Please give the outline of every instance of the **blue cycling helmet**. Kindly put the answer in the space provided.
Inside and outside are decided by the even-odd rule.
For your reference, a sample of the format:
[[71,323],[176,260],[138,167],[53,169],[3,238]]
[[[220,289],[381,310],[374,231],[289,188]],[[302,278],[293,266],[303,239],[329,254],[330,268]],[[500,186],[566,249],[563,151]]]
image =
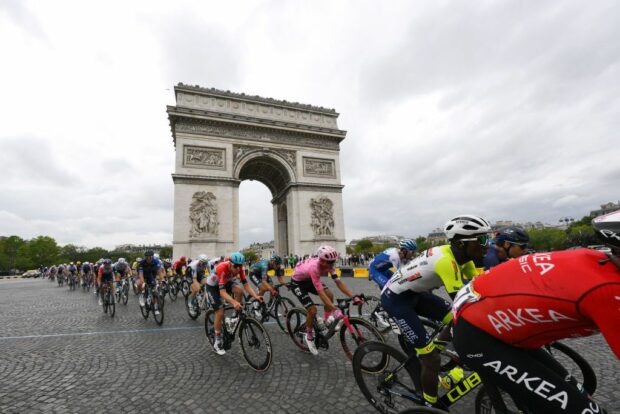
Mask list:
[[399,248],[402,250],[413,251],[417,250],[417,243],[412,239],[404,239],[399,242]]
[[496,233],[495,241],[500,242],[507,241],[514,244],[527,245],[530,239],[528,233],[523,229],[519,227],[512,226],[508,226],[501,229]]
[[243,254],[239,252],[234,252],[236,253],[232,253],[230,257],[230,261],[234,264],[239,265],[243,265],[245,261],[245,258]]

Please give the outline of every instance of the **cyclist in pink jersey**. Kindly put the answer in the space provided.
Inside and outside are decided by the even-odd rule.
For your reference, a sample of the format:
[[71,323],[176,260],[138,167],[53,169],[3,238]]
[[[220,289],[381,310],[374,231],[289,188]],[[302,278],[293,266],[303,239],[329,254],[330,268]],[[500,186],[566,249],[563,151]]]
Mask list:
[[553,341],[602,333],[616,357],[620,359],[620,211],[593,219],[593,226],[598,237],[612,249],[608,256],[601,252],[585,249],[527,255],[495,267],[462,288],[454,300],[453,311],[455,315],[454,346],[465,364],[479,373],[484,382],[493,383],[510,394],[516,402],[537,413],[603,413],[602,409],[579,389],[566,381],[566,370],[556,366],[543,346]]
[[[342,312],[333,305],[333,294],[322,282],[320,278],[325,275],[330,275],[335,282],[340,291],[349,297],[353,296],[350,290],[337,274],[334,265],[339,255],[334,248],[329,246],[321,246],[317,252],[317,256],[300,262],[296,266],[290,287],[300,302],[308,311],[306,322],[306,333],[304,337],[304,342],[312,354],[317,355],[318,351],[314,342],[314,337],[313,324],[317,312],[317,308],[309,295],[311,293],[319,296],[324,304],[325,310],[325,320],[331,323],[330,314],[334,321],[343,318]],[[354,303],[359,303],[357,302],[354,297]]]

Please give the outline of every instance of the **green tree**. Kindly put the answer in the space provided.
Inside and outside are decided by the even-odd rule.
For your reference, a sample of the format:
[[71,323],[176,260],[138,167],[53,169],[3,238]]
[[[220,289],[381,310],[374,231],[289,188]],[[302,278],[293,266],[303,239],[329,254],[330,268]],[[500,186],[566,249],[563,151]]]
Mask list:
[[371,251],[373,247],[373,243],[369,240],[363,239],[358,242],[355,247],[355,251],[358,253],[366,253]]
[[250,249],[247,249],[241,252],[245,255],[245,260],[250,262],[252,263],[258,260],[258,255],[254,251]]
[[589,245],[598,244],[595,234],[590,223],[586,224],[571,225],[567,230],[568,246],[580,246],[585,247]]
[[53,238],[46,236],[39,236],[29,241],[30,257],[35,266],[50,266],[58,261],[59,247]]
[[163,246],[159,251],[160,257],[163,258],[172,258],[173,252],[172,246]]
[[534,250],[541,251],[552,251],[565,249],[568,245],[568,237],[566,231],[558,228],[542,228],[540,229],[534,229],[528,230],[530,237],[530,245]]
[[107,258],[110,256],[110,252],[107,250],[100,247],[93,247],[95,248],[88,249],[82,257],[83,257],[82,262],[87,261],[91,262],[95,262],[100,259],[103,258]]
[[3,255],[6,256],[6,262],[4,265],[2,270],[9,271],[17,268],[18,262],[22,264],[20,259],[19,261],[18,253],[21,251],[23,254],[24,252],[23,246],[28,242],[18,236],[13,235],[8,237],[3,240],[2,247]]

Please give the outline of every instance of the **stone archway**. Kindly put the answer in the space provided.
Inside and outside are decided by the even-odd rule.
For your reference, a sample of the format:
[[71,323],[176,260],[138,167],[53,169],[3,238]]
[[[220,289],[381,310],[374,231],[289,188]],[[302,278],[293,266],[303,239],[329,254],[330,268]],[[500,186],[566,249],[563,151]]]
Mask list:
[[339,145],[347,133],[337,128],[338,113],[331,109],[180,84],[175,87],[177,105],[167,107],[176,153],[175,171],[172,175],[175,186],[173,256],[187,255],[193,257],[203,253],[210,256],[225,255],[239,249],[239,222],[238,189],[242,180],[257,180],[266,185],[272,194],[275,248],[279,254],[312,254],[320,244],[331,244],[344,253],[345,238],[339,165]]

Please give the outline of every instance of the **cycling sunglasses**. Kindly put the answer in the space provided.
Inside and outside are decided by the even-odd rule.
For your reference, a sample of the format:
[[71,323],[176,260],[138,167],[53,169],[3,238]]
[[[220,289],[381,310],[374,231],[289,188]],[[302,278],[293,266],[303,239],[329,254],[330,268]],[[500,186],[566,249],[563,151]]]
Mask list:
[[487,235],[480,235],[474,238],[469,238],[459,239],[462,241],[478,241],[479,243],[482,247],[486,247],[488,244],[489,240],[489,236]]
[[513,245],[519,246],[521,250],[527,250],[528,248],[528,244],[526,243],[518,243],[509,241],[510,244]]
[[233,267],[238,268],[240,268],[244,265],[240,264],[233,264]]

